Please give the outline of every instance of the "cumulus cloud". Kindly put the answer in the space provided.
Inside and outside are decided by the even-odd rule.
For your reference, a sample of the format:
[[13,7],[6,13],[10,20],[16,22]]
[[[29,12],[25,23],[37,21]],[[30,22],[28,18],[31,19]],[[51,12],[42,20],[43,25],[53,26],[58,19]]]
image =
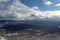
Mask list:
[[39,7],[38,6],[34,6],[33,8],[32,6],[32,9],[37,10],[39,10]]
[[12,1],[10,0],[0,0],[0,8],[4,8],[5,6],[4,2],[5,3],[9,1]]
[[[38,7],[34,7],[30,8],[29,7],[25,5],[20,2],[18,1],[20,0],[15,0],[11,3],[13,4],[9,6],[8,9],[9,10],[1,11],[0,12],[0,19],[4,19],[13,20],[39,20],[37,19],[41,20],[39,19],[46,20],[54,20],[59,21],[60,19],[60,10],[52,11],[43,11],[39,10],[39,8]],[[36,11],[36,9],[37,9],[37,10]]]
[[0,0],[0,2],[6,2],[10,0],[8,0]]
[[44,0],[43,3],[48,6],[53,5],[51,4],[55,4],[54,3],[48,0]]
[[60,6],[60,3],[56,4],[53,6]]
[[45,14],[44,19],[47,18],[48,20],[59,21],[60,19],[60,10],[55,10],[57,11],[45,11],[44,14],[44,16]]

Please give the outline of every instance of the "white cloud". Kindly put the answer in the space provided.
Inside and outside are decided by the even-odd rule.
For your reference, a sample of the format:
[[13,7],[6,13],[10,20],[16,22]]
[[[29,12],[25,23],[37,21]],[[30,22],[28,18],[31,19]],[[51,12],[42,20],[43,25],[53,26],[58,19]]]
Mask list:
[[8,0],[0,0],[0,2],[6,2],[10,0]]
[[1,1],[0,6],[0,8],[4,8],[5,5],[3,4],[1,4],[3,1],[4,3],[12,0],[0,0],[0,3]]
[[[16,0],[16,2],[13,2],[12,5],[11,4],[8,8],[8,10],[4,11],[0,11],[0,19],[4,19],[15,20],[32,20],[36,19],[36,20],[40,19],[45,20],[52,20],[59,21],[60,19],[60,10],[52,11],[40,11],[38,7],[34,7],[30,8],[29,7],[25,5],[20,2],[19,1],[19,0],[18,1]],[[39,10],[34,10],[37,9]]]
[[55,4],[54,3],[48,0],[44,0],[43,3],[48,6],[53,5],[51,4]]
[[39,7],[38,6],[34,6],[33,8],[32,6],[32,9],[37,10],[39,10]]
[[45,11],[43,15],[44,15],[44,19],[47,18],[48,20],[59,21],[60,21],[60,10],[55,10],[57,11]]
[[53,6],[60,6],[60,3],[56,4]]

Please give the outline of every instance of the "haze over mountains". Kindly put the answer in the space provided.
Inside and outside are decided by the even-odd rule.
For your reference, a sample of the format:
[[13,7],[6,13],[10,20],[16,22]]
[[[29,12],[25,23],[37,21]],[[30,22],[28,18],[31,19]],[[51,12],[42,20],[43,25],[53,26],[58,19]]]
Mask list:
[[50,21],[46,21],[38,20],[40,21],[32,20],[21,20],[17,21],[11,20],[0,20],[0,28],[2,29],[6,29],[8,31],[15,31],[19,30],[30,29],[30,28],[33,29],[37,29],[42,30],[40,29],[45,30],[49,30],[56,31],[60,31],[60,22]]

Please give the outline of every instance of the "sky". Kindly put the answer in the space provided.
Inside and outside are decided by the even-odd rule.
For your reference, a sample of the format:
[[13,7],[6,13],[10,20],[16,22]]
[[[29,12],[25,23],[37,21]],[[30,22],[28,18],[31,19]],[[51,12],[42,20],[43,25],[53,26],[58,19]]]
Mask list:
[[0,0],[0,21],[1,19],[8,20],[6,19],[13,20],[38,20],[42,19],[43,20],[47,20],[60,21],[60,0]]
[[21,0],[21,2],[30,7],[34,7],[35,6],[39,8],[39,9],[44,11],[49,10],[60,10],[59,6],[60,8],[60,0]]
[[[29,7],[37,7],[41,10],[43,11],[50,10],[60,10],[60,0],[55,0],[57,1],[53,0],[20,0],[21,2],[22,3],[28,6]],[[8,8],[5,8],[10,5],[13,1],[14,0],[5,0],[5,3],[4,0],[2,1],[0,1],[0,6],[1,4],[0,9],[0,10],[4,10]],[[3,6],[3,7],[2,8],[2,6]]]

